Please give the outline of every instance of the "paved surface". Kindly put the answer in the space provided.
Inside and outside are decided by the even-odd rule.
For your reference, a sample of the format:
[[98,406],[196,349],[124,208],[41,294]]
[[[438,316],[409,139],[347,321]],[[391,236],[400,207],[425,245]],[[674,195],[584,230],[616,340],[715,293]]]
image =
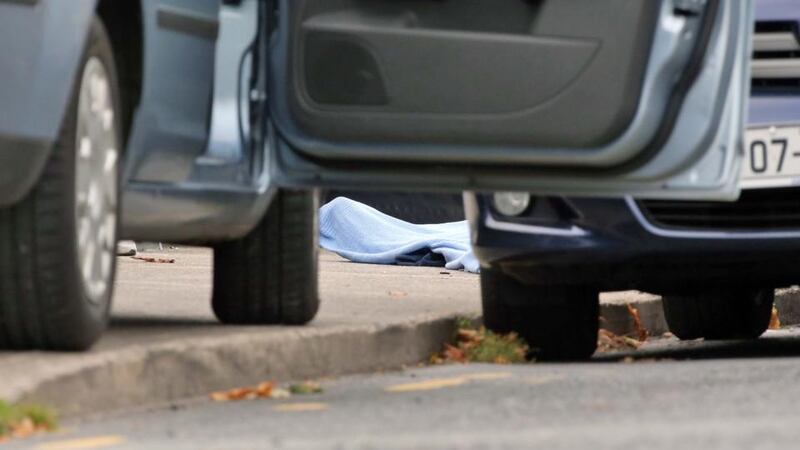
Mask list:
[[[271,378],[282,380],[360,372],[397,367],[425,360],[450,336],[455,317],[479,315],[479,279],[478,275],[427,268],[351,264],[329,253],[322,253],[320,278],[322,305],[319,317],[308,327],[236,327],[219,325],[210,311],[211,253],[207,249],[184,248],[143,256],[175,258],[175,264],[151,263],[128,258],[121,258],[110,330],[91,352],[76,354],[42,353],[0,353],[2,372],[0,398],[10,401],[30,401],[53,405],[66,415],[123,409],[141,405],[163,404],[219,389]],[[625,303],[635,302],[646,326],[656,335],[665,330],[659,297],[628,291],[601,295],[603,326],[619,333],[631,330],[632,322]]]
[[715,449],[796,448],[799,436],[800,410],[796,399],[800,398],[800,331],[769,332],[767,337],[755,343],[692,343],[658,342],[642,354],[643,359],[628,363],[620,361],[626,354],[602,357],[589,364],[533,364],[514,366],[469,365],[436,367],[323,381],[324,393],[288,399],[216,403],[200,401],[173,408],[128,414],[100,420],[68,423],[66,433],[12,444],[8,448],[86,448],[75,444],[105,443],[117,448],[145,449],[358,448],[510,448],[583,449],[590,448]]
[[[0,398],[14,401],[19,399],[53,404],[68,415],[98,408],[110,409],[198,395],[213,386],[220,388],[268,378],[282,379],[372,370],[420,361],[435,351],[450,332],[447,321],[459,316],[480,314],[479,279],[476,275],[428,268],[375,266],[349,263],[327,252],[321,255],[320,287],[322,304],[318,318],[306,327],[258,327],[224,326],[216,322],[210,309],[211,253],[207,249],[185,248],[159,255],[148,253],[142,255],[175,258],[175,264],[161,264],[121,258],[111,327],[93,351],[81,353],[0,352],[1,381]],[[189,383],[180,379],[191,375]]]
[[[321,256],[320,283],[322,306],[318,318],[307,327],[239,327],[219,325],[210,310],[211,253],[208,249],[182,248],[161,253],[144,253],[143,257],[174,258],[175,264],[155,263],[121,257],[110,330],[92,351],[85,353],[0,353],[1,380],[0,399],[46,403],[55,406],[65,415],[167,403],[177,399],[200,395],[210,390],[234,386],[268,378],[285,379],[363,372],[384,368],[395,368],[427,359],[450,336],[456,316],[478,316],[480,308],[478,275],[427,268],[352,264],[324,251]],[[624,302],[638,301],[644,322],[658,333],[664,329],[659,299],[642,293],[604,294],[604,326],[618,332],[631,328],[631,321]]]

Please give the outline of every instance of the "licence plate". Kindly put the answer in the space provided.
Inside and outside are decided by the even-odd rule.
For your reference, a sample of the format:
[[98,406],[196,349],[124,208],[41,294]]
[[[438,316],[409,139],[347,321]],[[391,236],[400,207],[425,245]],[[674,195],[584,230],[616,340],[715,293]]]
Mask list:
[[742,189],[750,189],[800,186],[800,125],[790,127],[774,127],[762,129],[747,129],[745,143],[745,157],[742,167],[740,182]]

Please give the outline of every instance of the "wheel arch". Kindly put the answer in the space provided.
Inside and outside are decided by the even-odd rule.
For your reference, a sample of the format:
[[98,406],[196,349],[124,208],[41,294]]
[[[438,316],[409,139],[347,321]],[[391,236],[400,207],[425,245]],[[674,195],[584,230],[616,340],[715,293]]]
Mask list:
[[0,2],[0,65],[0,162],[0,209],[15,204],[25,197],[39,179],[43,169],[51,154],[54,143],[62,124],[69,98],[72,92],[87,33],[96,7],[96,0],[75,0],[67,2],[59,1],[37,2]]

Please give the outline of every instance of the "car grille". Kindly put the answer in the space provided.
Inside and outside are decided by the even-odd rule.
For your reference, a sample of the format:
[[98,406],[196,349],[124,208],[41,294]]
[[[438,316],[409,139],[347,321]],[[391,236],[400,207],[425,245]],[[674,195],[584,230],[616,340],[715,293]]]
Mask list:
[[800,188],[782,188],[780,189],[763,189],[743,191],[738,201],[732,202],[677,201],[650,200],[637,202],[641,211],[650,222],[660,227],[728,231],[758,231],[800,229]]
[[755,93],[800,93],[800,35],[797,22],[787,21],[780,21],[776,22],[757,22],[753,46],[754,51],[752,65],[752,88]]

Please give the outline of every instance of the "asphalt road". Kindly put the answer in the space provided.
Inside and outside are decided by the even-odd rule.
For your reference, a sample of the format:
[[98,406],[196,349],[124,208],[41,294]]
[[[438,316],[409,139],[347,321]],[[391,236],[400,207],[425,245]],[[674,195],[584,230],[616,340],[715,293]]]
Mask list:
[[70,449],[91,448],[170,449],[337,448],[503,448],[584,449],[588,448],[711,449],[796,448],[800,434],[800,357],[800,330],[783,330],[772,332],[757,342],[677,343],[672,340],[656,342],[635,353],[599,356],[593,362],[577,364],[459,365],[414,368],[399,372],[347,377],[322,381],[324,393],[281,400],[261,400],[216,403],[201,399],[160,410],[144,411],[65,424],[67,429],[60,434],[12,444],[9,448]]

